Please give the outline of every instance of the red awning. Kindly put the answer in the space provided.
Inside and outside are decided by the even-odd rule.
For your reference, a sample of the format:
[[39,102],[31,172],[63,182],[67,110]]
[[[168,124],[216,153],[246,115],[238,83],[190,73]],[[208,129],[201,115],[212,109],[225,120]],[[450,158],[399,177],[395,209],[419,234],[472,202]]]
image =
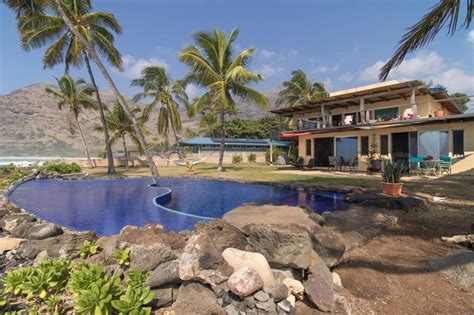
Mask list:
[[308,135],[313,134],[310,132],[282,132],[280,136],[282,137],[280,138],[291,138],[295,137]]

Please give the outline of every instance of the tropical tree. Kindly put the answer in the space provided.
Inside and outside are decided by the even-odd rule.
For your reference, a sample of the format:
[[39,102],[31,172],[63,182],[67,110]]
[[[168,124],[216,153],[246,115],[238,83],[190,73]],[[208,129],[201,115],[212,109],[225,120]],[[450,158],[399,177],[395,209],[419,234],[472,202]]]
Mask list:
[[47,0],[2,0],[2,2],[6,5],[13,11],[16,13],[16,18],[18,19],[23,16],[27,16],[34,13],[41,12],[44,8],[47,2]]
[[[424,15],[420,21],[408,28],[408,30],[403,36],[394,54],[381,69],[379,76],[380,80],[385,80],[388,76],[392,69],[400,65],[403,61],[408,53],[412,53],[424,47],[428,44],[435,38],[445,25],[448,25],[448,35],[452,36],[457,30],[462,29],[467,30],[470,26],[474,9],[474,0],[440,0],[438,4],[434,5],[428,13]],[[458,27],[460,8],[464,6],[466,10],[464,20],[460,28]]]
[[219,171],[223,171],[223,160],[225,148],[225,116],[228,111],[237,108],[233,97],[238,97],[245,101],[250,101],[264,108],[268,108],[268,100],[260,93],[247,85],[253,83],[257,83],[264,79],[262,75],[248,70],[247,66],[254,52],[254,48],[242,50],[238,55],[234,56],[233,49],[233,44],[237,38],[239,33],[237,29],[233,29],[228,36],[221,30],[214,30],[212,33],[208,32],[197,32],[194,36],[194,44],[183,49],[179,54],[179,60],[191,68],[186,77],[186,81],[207,89],[206,93],[198,99],[196,106],[198,109],[202,106],[211,103],[215,104],[220,117],[220,134],[221,138],[220,149],[220,154],[218,166]]
[[288,81],[284,81],[283,84],[284,89],[279,92],[279,97],[277,100],[277,105],[281,105],[283,104],[290,107],[307,104],[309,102],[316,100],[325,98],[328,94],[325,89],[324,84],[319,82],[308,80],[307,76],[303,70],[296,70],[292,72],[292,78]]
[[[110,112],[105,116],[107,123],[108,127],[112,133],[110,140],[110,145],[114,145],[117,141],[122,140],[122,144],[124,152],[125,158],[125,163],[127,170],[129,167],[129,152],[126,140],[127,135],[132,141],[135,144],[140,148],[140,144],[136,136],[131,119],[127,116],[125,112],[118,102],[117,100],[114,106]],[[131,109],[134,114],[138,114],[141,112],[141,108],[135,107]],[[103,125],[97,125],[95,128],[97,130],[101,130]]]
[[[72,34],[54,6],[47,11],[43,10],[20,18],[18,24],[23,48],[28,51],[33,48],[37,48],[49,45],[44,54],[43,61],[45,68],[52,67],[65,62],[65,72],[68,73],[69,65],[80,67],[85,64],[92,84],[95,90],[95,95],[98,105],[106,149],[108,161],[108,174],[115,173],[113,158],[108,131],[104,115],[104,107],[101,100],[99,90],[91,66],[89,57],[85,47],[80,42],[76,36]],[[90,0],[64,0],[63,3],[69,18],[76,22],[77,29],[98,51],[111,65],[118,69],[122,69],[122,61],[120,53],[114,46],[114,33],[120,34],[122,30],[119,24],[113,15],[107,12],[92,12]]]
[[93,167],[88,148],[81,125],[78,118],[83,109],[97,109],[97,105],[93,98],[91,97],[94,91],[94,88],[86,83],[83,79],[74,80],[67,74],[60,78],[61,79],[56,78],[58,89],[46,88],[45,91],[55,96],[58,100],[58,107],[61,111],[64,107],[67,111],[66,117],[68,126],[71,134],[75,134],[76,126],[79,132],[87,159],[90,167]]
[[142,70],[140,78],[132,80],[131,85],[142,88],[142,91],[134,96],[135,101],[143,99],[151,99],[151,101],[144,109],[144,116],[147,121],[152,111],[156,110],[160,106],[158,110],[157,127],[159,135],[167,137],[171,128],[178,150],[178,154],[182,159],[182,153],[179,147],[179,143],[178,132],[182,126],[181,118],[178,109],[180,105],[188,107],[188,97],[185,91],[185,82],[180,80],[173,81],[164,68],[156,66],[152,66]]
[[[49,0],[48,3],[56,9],[60,16],[66,24],[71,34],[77,37],[79,43],[83,46],[102,74],[117,99],[127,115],[131,119],[139,141],[146,157],[152,176],[155,177],[159,176],[158,170],[146,142],[138,120],[132,112],[125,99],[119,91],[112,78],[99,57],[95,48],[77,28],[73,21],[68,16],[65,12],[65,8],[61,0]],[[24,3],[37,0],[18,0],[18,6],[24,5]],[[15,11],[21,13],[16,17],[21,18],[23,15],[23,11],[13,8]],[[10,0],[1,0],[5,2]]]
[[451,94],[450,96],[460,109],[464,112],[468,109],[468,104],[470,101],[471,100],[467,94],[465,93],[456,92],[456,93]]

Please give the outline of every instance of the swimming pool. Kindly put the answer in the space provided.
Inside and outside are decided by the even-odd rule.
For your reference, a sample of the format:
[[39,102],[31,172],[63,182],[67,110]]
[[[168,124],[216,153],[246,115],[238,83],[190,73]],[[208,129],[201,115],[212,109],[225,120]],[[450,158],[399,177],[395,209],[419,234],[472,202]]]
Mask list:
[[141,226],[148,223],[157,223],[163,225],[167,230],[176,231],[193,228],[195,223],[221,217],[224,213],[245,203],[285,205],[295,206],[305,204],[315,211],[319,212],[345,209],[344,193],[321,191],[307,192],[267,185],[247,184],[228,181],[194,178],[167,178],[159,179],[156,186],[150,185],[153,181],[149,179],[118,179],[72,180],[48,179],[34,180],[23,183],[9,193],[8,199],[17,206],[30,212],[47,221],[77,230],[93,230],[99,235],[109,235],[117,233],[126,225]]

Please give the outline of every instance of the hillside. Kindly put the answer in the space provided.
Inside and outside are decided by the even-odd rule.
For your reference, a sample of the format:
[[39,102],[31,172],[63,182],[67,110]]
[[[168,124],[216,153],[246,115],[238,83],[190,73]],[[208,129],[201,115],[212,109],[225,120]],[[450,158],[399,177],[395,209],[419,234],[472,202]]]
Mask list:
[[[66,112],[58,110],[56,98],[45,92],[45,87],[54,87],[47,83],[38,83],[12,91],[9,95],[0,95],[0,156],[61,156],[66,157],[83,156],[82,145],[78,134],[71,135],[67,127],[66,118]],[[86,140],[94,157],[103,145],[102,134],[93,130],[93,126],[99,122],[99,113],[94,111],[82,111],[80,121],[85,132]],[[252,105],[240,102],[239,107],[240,117],[255,119],[266,115],[265,111]],[[153,117],[147,126],[150,133],[147,137],[148,141],[157,141],[156,130],[156,117]],[[113,106],[114,96],[110,91],[102,91],[101,95],[104,102],[109,106]],[[271,104],[275,102],[278,92],[277,88],[265,92]],[[197,124],[196,120],[191,120],[183,113],[183,126],[193,128]],[[121,149],[118,147],[113,150]]]

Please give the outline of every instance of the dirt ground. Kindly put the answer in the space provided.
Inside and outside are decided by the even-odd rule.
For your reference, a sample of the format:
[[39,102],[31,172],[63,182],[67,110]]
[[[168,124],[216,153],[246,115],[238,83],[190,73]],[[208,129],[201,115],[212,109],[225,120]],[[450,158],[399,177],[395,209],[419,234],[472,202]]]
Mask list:
[[430,183],[438,196],[447,197],[447,202],[430,204],[427,209],[416,212],[412,211],[401,217],[397,228],[377,237],[362,247],[350,252],[346,260],[335,270],[341,277],[345,292],[352,304],[353,314],[474,314],[474,288],[462,286],[447,278],[443,273],[434,271],[428,261],[444,257],[454,250],[462,247],[441,242],[441,236],[449,236],[469,233],[474,222],[474,185],[467,183],[473,180],[451,178],[447,181]]

